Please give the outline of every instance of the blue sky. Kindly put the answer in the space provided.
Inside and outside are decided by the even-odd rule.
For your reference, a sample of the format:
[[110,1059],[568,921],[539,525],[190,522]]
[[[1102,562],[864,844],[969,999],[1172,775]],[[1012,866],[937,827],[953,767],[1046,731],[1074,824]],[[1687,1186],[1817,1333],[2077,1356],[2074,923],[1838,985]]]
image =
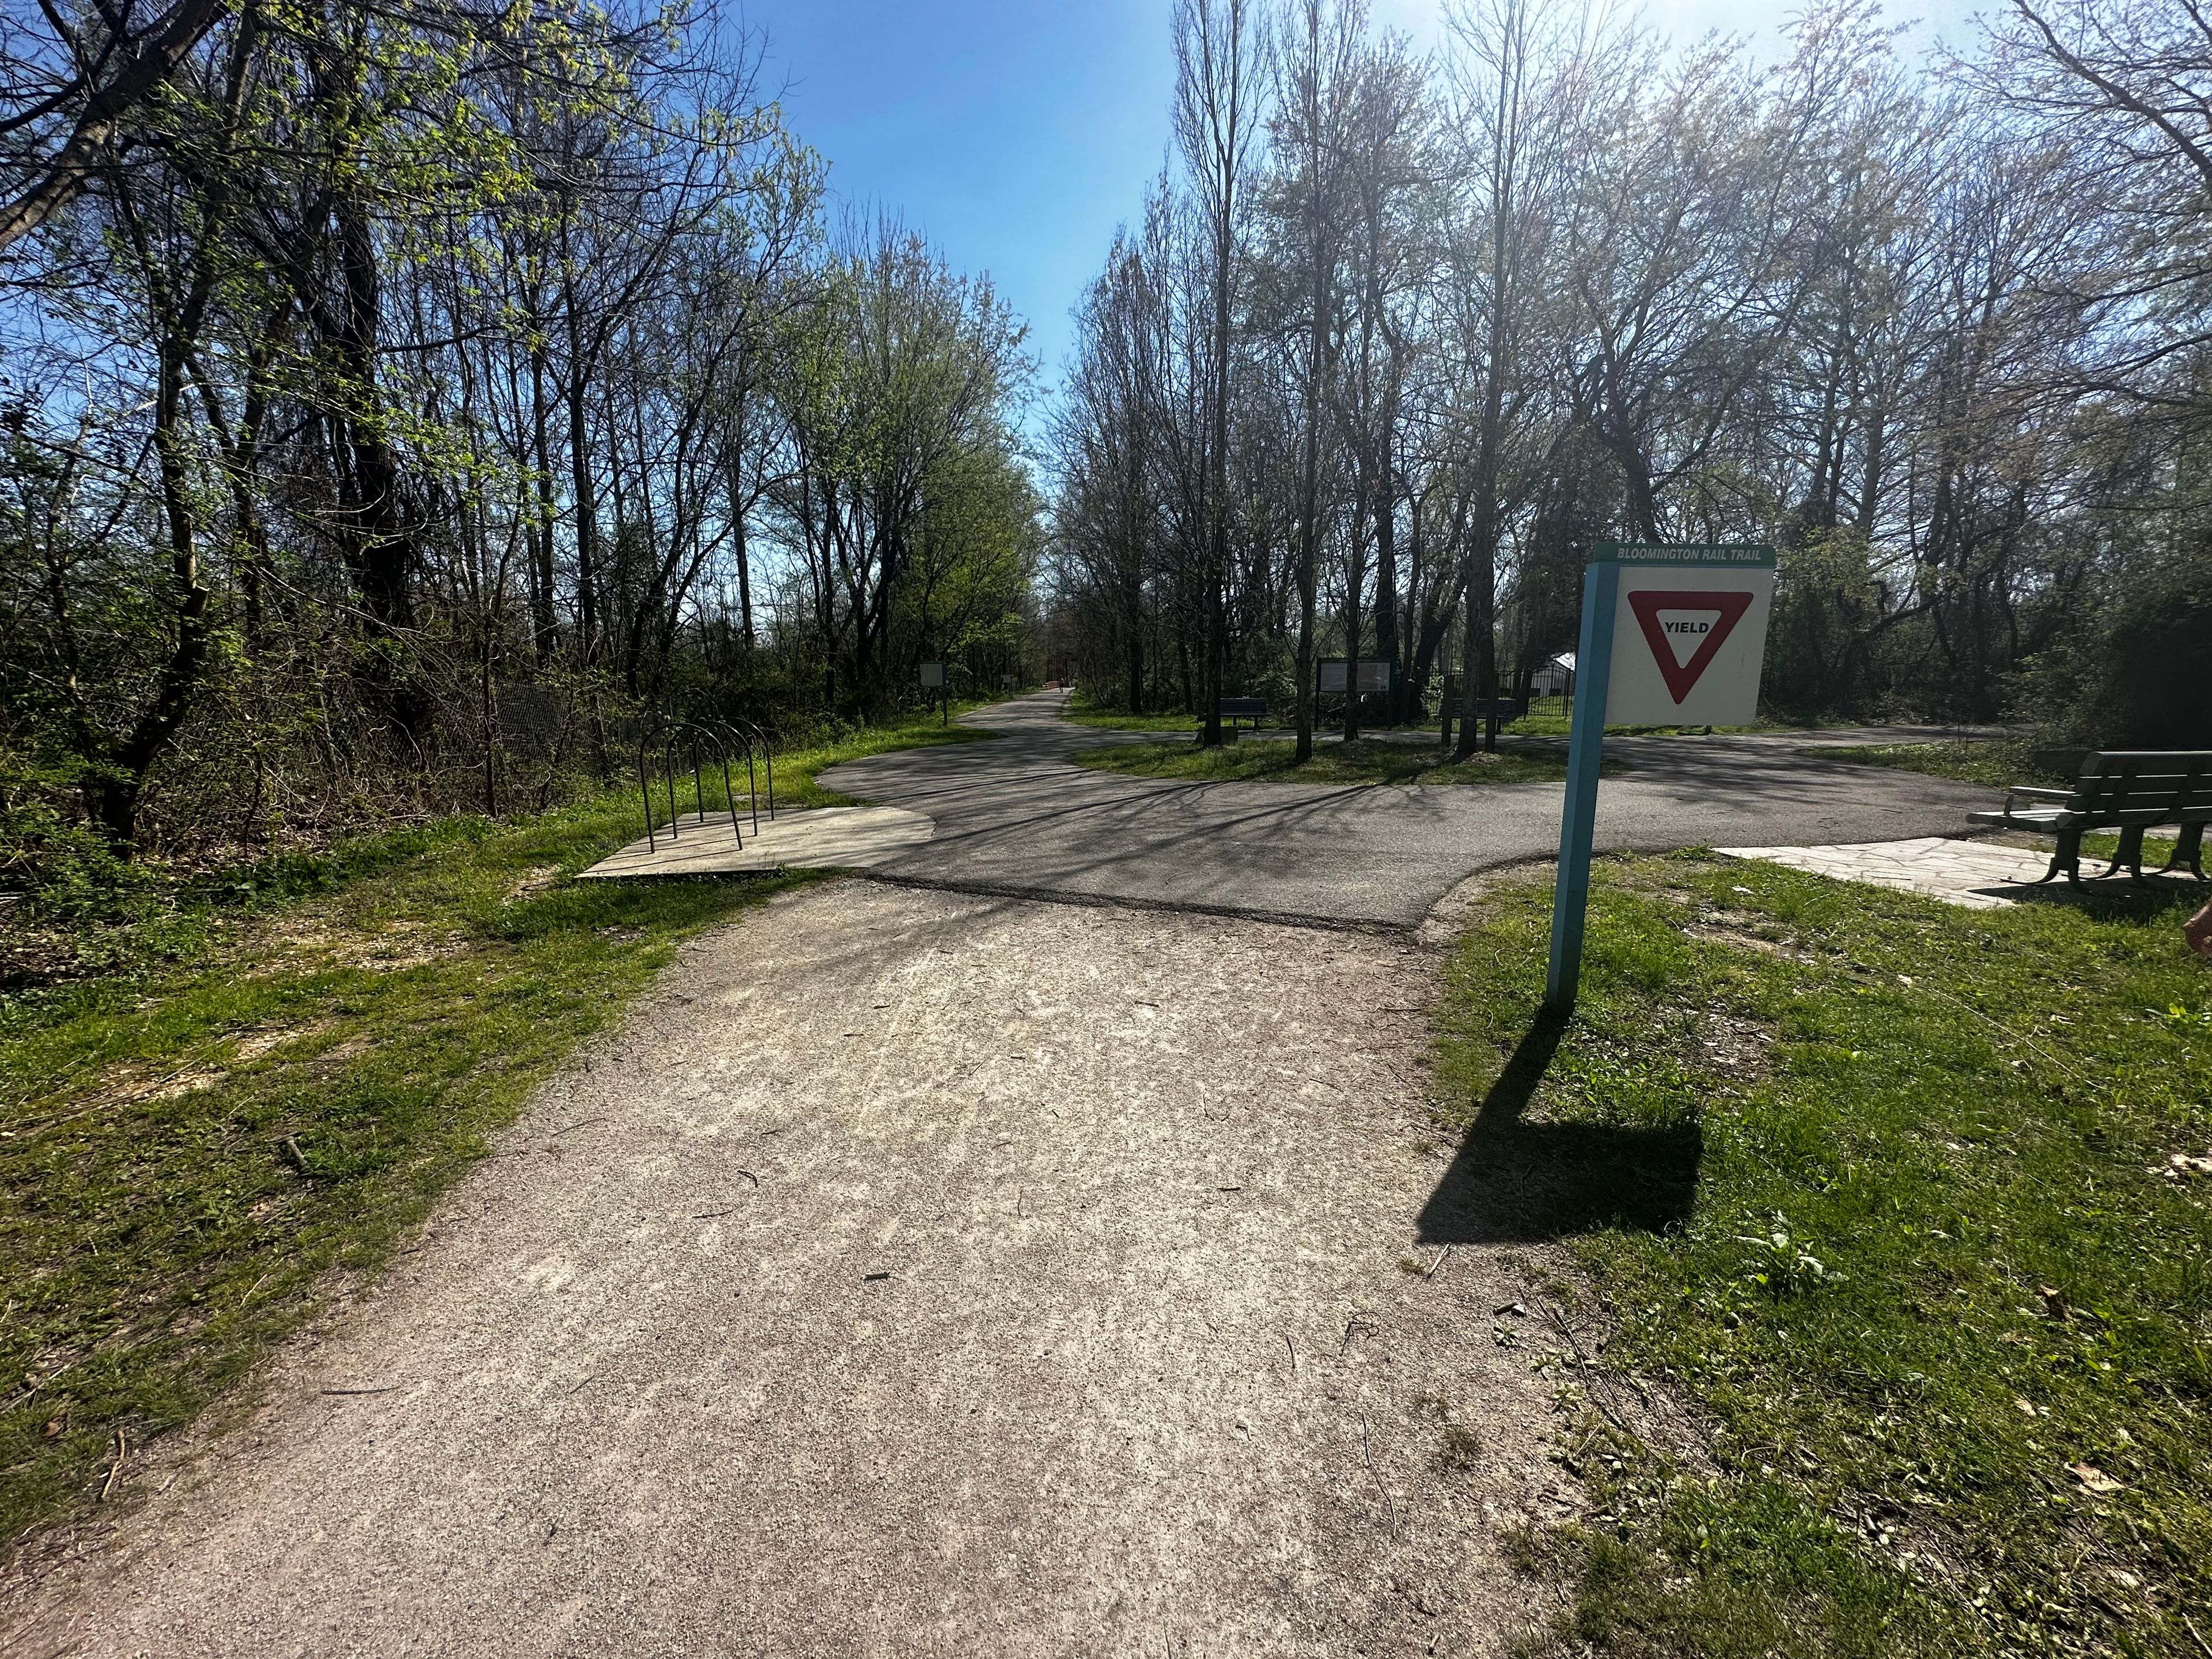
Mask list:
[[[1169,144],[1172,65],[1167,0],[745,0],[743,18],[769,34],[768,90],[781,89],[793,128],[830,161],[832,191],[846,204],[885,207],[927,234],[957,269],[989,271],[1010,305],[1030,323],[1048,392],[1070,344],[1069,310],[1102,263],[1116,225],[1133,219]],[[1645,17],[1675,40],[1718,30],[1774,41],[1776,23],[1796,6],[1759,5],[1755,0],[1650,0]],[[1964,42],[1977,0],[1928,0],[1891,14],[1928,20],[1917,36]],[[1437,38],[1442,0],[1374,0],[1375,18],[1428,45]]]

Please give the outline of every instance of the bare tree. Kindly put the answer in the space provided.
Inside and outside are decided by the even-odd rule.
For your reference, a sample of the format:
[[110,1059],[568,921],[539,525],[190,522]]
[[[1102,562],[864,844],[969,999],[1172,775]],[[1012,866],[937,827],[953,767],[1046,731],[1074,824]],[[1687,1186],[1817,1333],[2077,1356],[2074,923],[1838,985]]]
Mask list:
[[1261,59],[1251,0],[1177,0],[1174,27],[1176,58],[1176,131],[1206,228],[1212,313],[1206,441],[1203,476],[1205,635],[1200,740],[1210,745],[1222,742],[1219,708],[1227,645],[1224,590],[1229,566],[1228,463],[1233,309],[1237,297],[1238,217],[1243,207],[1251,147],[1260,125]]
[[1274,144],[1282,159],[1280,216],[1295,226],[1301,329],[1292,349],[1300,420],[1297,520],[1298,614],[1296,678],[1296,757],[1302,763],[1313,753],[1319,571],[1322,538],[1325,423],[1332,410],[1338,274],[1346,206],[1343,199],[1348,112],[1366,13],[1359,0],[1349,0],[1332,9],[1322,0],[1297,0],[1276,27]]

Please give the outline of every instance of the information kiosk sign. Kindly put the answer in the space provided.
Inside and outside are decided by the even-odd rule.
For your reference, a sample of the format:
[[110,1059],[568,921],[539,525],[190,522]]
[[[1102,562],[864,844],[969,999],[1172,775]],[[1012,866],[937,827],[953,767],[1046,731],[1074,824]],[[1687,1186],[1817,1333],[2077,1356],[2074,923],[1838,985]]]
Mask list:
[[1546,1004],[1559,1013],[1572,1008],[1577,991],[1603,732],[1607,722],[1628,725],[1737,725],[1754,720],[1775,575],[1773,550],[1760,545],[1650,545],[1601,544],[1586,571]]
[[[1322,658],[1318,661],[1318,693],[1322,696],[1345,695],[1351,678],[1350,664],[1348,659]],[[1358,665],[1358,687],[1362,695],[1385,693],[1389,689],[1391,665],[1388,660],[1362,659]]]

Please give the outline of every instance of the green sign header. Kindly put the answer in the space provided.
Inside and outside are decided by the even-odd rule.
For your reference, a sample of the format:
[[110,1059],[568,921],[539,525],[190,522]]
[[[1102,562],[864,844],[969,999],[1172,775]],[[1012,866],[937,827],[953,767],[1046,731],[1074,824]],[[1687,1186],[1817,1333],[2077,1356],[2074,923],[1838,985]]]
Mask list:
[[1608,542],[1597,544],[1593,553],[1593,562],[1638,565],[1685,565],[1772,567],[1777,560],[1771,546],[1753,544],[1626,544]]

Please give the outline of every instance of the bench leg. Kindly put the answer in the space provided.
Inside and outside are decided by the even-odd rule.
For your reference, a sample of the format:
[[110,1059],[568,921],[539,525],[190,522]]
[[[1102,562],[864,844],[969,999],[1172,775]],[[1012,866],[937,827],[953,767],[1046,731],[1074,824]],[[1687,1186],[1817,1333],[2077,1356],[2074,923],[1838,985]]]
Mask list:
[[2141,882],[2144,879],[2141,868],[2144,826],[2124,826],[2112,863],[2102,878],[2109,878],[2124,867],[2129,868],[2133,881]]
[[2159,873],[2171,873],[2179,869],[2187,869],[2199,882],[2205,879],[2202,866],[2202,842],[2205,826],[2201,821],[2181,825],[2173,852]]
[[2081,834],[2077,830],[2063,830],[2058,833],[2056,850],[2046,873],[2033,884],[2040,885],[2053,880],[2063,872],[2066,875],[2070,885],[2079,886],[2079,844]]

